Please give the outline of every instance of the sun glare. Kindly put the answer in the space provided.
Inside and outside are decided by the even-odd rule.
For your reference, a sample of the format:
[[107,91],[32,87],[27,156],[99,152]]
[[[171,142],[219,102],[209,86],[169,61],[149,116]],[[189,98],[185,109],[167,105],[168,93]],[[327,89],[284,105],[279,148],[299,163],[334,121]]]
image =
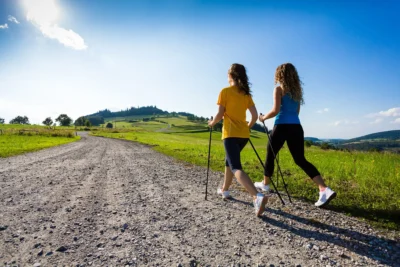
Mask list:
[[47,26],[51,24],[55,23],[59,16],[59,9],[56,4],[56,0],[34,0],[36,1],[28,0],[24,0],[23,4],[26,9],[27,13],[27,19],[33,21],[38,24],[42,26]]

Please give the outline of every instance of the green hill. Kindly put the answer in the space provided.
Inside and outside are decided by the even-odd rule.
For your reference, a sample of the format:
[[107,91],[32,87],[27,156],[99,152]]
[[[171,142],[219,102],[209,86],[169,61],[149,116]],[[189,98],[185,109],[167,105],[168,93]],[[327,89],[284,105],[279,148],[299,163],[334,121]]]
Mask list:
[[393,130],[391,131],[387,131],[374,133],[359,137],[346,140],[344,143],[350,143],[364,141],[383,140],[391,140],[393,141],[400,140],[400,130]]
[[389,131],[374,133],[359,137],[343,141],[339,146],[340,148],[344,148],[352,150],[375,151],[389,151],[397,153],[400,153],[400,130],[393,130]]

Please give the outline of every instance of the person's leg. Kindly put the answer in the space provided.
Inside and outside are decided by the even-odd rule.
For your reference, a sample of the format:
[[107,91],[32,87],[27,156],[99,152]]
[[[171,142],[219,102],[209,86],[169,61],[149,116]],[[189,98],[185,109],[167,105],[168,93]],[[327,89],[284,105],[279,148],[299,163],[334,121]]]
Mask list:
[[[233,160],[234,168],[238,167],[242,168],[242,167],[240,159],[240,154],[248,142],[248,139],[246,138],[236,138],[235,140],[237,145],[239,149],[239,159],[235,158]],[[232,179],[234,176],[234,175],[230,168],[225,166],[224,188],[223,186],[222,190],[228,190],[229,187],[232,183]],[[227,166],[229,166],[228,160],[226,160]],[[238,153],[236,152],[235,152],[236,154]],[[239,175],[242,176],[244,175]]]
[[271,144],[270,145],[268,140],[267,149],[267,154],[265,163],[264,178],[263,184],[265,185],[269,185],[271,181],[270,178],[273,174],[274,170],[274,164],[275,158],[278,153],[282,147],[286,139],[286,138],[284,130],[284,125],[279,124],[274,126],[272,133],[270,135]]
[[240,157],[240,153],[247,143],[249,139],[241,138],[225,138],[224,141],[224,146],[226,153],[226,157],[232,172],[236,178],[239,183],[246,189],[253,198],[253,201],[257,216],[261,215],[265,209],[265,206],[268,200],[264,195],[257,192],[257,190],[249,177],[242,169]]
[[287,137],[287,142],[289,150],[295,162],[319,187],[320,191],[324,191],[327,187],[324,182],[319,172],[314,165],[307,161],[305,157],[304,150],[304,134],[302,126],[299,124],[295,124],[293,125],[289,125],[291,134]]
[[[225,177],[224,186],[229,184],[233,181],[231,181],[230,173],[237,178],[239,183],[246,188],[246,189],[254,198],[257,194],[257,191],[251,181],[247,174],[242,170],[240,155],[241,150],[243,149],[247,142],[247,139],[241,138],[225,138],[224,141],[224,146],[226,154],[226,161],[230,167],[230,171],[226,170],[225,173]],[[225,186],[223,189],[226,190]]]
[[236,170],[235,172],[235,176],[238,181],[250,194],[253,198],[254,200],[256,197],[258,192],[253,183],[247,174],[242,170]]
[[312,179],[314,183],[318,185],[319,189],[319,198],[315,205],[315,206],[320,207],[327,205],[332,199],[336,197],[336,193],[328,187],[326,185],[324,181],[319,172],[314,165],[307,161],[304,155],[304,134],[302,126],[300,124],[298,125],[289,126],[292,128],[290,137],[288,137],[287,142],[289,149],[296,164],[303,169],[306,174]]
[[234,175],[231,170],[229,166],[225,166],[224,182],[222,187],[222,191],[228,191],[232,183],[232,182]]

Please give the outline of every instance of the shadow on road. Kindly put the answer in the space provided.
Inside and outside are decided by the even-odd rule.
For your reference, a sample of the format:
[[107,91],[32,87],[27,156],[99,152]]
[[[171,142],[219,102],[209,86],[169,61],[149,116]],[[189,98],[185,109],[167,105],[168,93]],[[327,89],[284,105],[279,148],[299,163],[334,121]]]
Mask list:
[[[373,259],[383,264],[390,264],[397,261],[390,257],[392,257],[387,250],[387,246],[395,247],[397,242],[394,240],[387,239],[361,233],[353,230],[330,225],[329,225],[316,221],[294,215],[281,210],[268,208],[267,213],[279,215],[298,222],[302,224],[329,231],[329,233],[327,233],[300,228],[296,228],[267,216],[262,217],[263,221],[269,224],[286,230],[296,235],[306,238],[313,238],[316,240],[323,241],[342,247],[359,255]],[[341,238],[343,235],[350,238],[350,240]],[[342,258],[350,258],[343,254]],[[399,262],[400,258],[396,260]]]

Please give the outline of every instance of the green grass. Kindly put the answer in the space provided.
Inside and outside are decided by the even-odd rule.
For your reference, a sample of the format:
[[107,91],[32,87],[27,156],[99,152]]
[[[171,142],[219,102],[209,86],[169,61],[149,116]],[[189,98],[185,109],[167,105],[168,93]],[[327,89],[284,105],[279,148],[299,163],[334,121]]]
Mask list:
[[[400,203],[400,156],[395,154],[383,153],[349,152],[329,150],[323,150],[317,147],[306,148],[306,158],[318,168],[328,185],[338,193],[338,197],[328,206],[331,209],[361,217],[389,229],[399,229]],[[181,123],[179,131],[171,132],[152,132],[149,128],[145,129],[132,131],[127,130],[123,133],[117,133],[98,131],[93,134],[113,138],[117,138],[135,141],[151,145],[158,151],[183,161],[202,166],[207,166],[209,132],[205,126],[197,126],[197,130],[189,123],[185,125]],[[290,192],[293,197],[301,198],[307,201],[314,202],[318,196],[318,190],[311,180],[294,162],[285,144],[279,155],[280,165]],[[244,169],[249,175],[253,181],[260,181],[263,176],[263,169],[249,143],[242,152],[242,162]],[[223,172],[225,154],[220,133],[213,132],[212,139],[211,162],[211,169]],[[251,139],[260,156],[264,162],[266,152],[267,138],[265,134],[253,131]],[[281,180],[279,186],[282,191],[283,189]]]
[[55,129],[49,129],[43,126],[31,125],[0,125],[0,147],[0,157],[7,157],[35,151],[76,141],[80,139],[80,137],[75,135],[75,133],[72,129],[68,130],[59,126]]
[[147,118],[154,117],[154,115],[131,115],[133,116],[123,117],[114,117],[106,118],[104,119],[107,124],[107,122],[111,122],[118,121],[116,122],[123,121],[136,120],[140,120],[144,118]]
[[158,120],[166,122],[172,125],[172,124],[176,126],[183,126],[200,125],[197,123],[188,121],[185,116],[178,116],[180,117],[162,118],[156,118],[156,120]]

